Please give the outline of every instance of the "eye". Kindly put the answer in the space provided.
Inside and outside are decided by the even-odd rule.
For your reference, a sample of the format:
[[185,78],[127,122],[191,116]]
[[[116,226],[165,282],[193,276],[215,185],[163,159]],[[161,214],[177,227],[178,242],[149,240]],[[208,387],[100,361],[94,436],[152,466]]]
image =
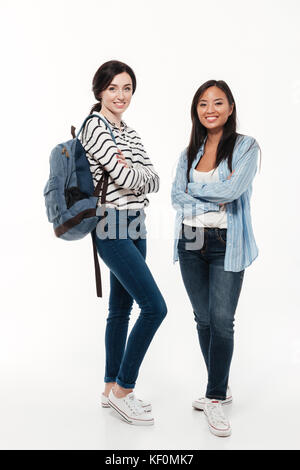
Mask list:
[[224,103],[222,102],[217,102],[216,105],[222,105]]
[[205,103],[201,103],[200,106],[201,107],[206,106],[206,104]]
[[131,87],[126,87],[125,90],[130,91],[131,89]]
[[115,88],[116,87],[109,87],[109,91],[113,91]]

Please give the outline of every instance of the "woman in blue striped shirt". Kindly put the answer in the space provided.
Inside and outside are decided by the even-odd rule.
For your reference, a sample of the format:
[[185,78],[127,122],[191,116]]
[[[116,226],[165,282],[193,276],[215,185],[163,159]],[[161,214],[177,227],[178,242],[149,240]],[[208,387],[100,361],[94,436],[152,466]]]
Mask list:
[[236,133],[236,108],[233,96],[227,84],[223,81],[210,80],[200,86],[194,96],[191,109],[192,123],[192,131],[189,145],[181,154],[172,188],[172,204],[176,211],[174,254],[174,262],[179,259],[181,273],[193,310],[196,323],[200,346],[208,372],[208,382],[205,396],[194,401],[192,407],[204,411],[208,421],[209,428],[216,436],[227,436],[231,434],[231,426],[224,412],[223,405],[232,402],[231,392],[228,386],[229,371],[233,352],[234,316],[242,286],[245,269],[259,255],[253,234],[250,211],[250,199],[252,191],[252,181],[256,173],[259,147],[254,138]]

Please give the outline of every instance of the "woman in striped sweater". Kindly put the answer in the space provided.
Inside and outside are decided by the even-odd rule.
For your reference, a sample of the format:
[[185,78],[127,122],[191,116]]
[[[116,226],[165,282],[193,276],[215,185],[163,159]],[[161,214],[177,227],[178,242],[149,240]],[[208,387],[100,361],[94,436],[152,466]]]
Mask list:
[[[160,291],[146,263],[146,232],[144,208],[150,204],[146,194],[159,191],[159,178],[145,150],[138,134],[122,120],[122,114],[128,107],[136,87],[136,79],[133,70],[127,65],[118,61],[110,61],[103,64],[97,71],[93,80],[93,91],[98,103],[92,108],[91,113],[97,115],[88,120],[82,133],[81,141],[86,151],[92,173],[95,187],[99,181],[104,170],[108,175],[108,179],[105,203],[101,203],[101,192],[98,201],[100,219],[96,231],[96,245],[99,254],[110,270],[110,286],[109,309],[105,337],[106,354],[105,387],[102,397],[102,407],[113,407],[126,422],[137,425],[150,425],[154,422],[151,412],[151,404],[136,398],[133,392],[141,363],[156,331],[167,313],[167,307]],[[129,318],[134,299],[140,307],[140,314],[127,339]],[[116,144],[112,138],[108,126],[112,129]]]
[[256,173],[259,146],[254,138],[236,133],[236,110],[234,98],[227,84],[223,81],[210,80],[202,85],[197,91],[192,102],[191,113],[193,126],[189,145],[181,154],[172,188],[172,203],[177,212],[175,228],[174,262],[179,259],[182,277],[194,312],[200,346],[208,372],[208,382],[205,396],[194,401],[192,407],[204,411],[208,421],[209,429],[218,436],[228,436],[231,432],[230,424],[224,412],[223,405],[232,402],[231,392],[228,386],[229,372],[233,350],[234,316],[242,286],[245,268],[251,264],[258,255],[258,251],[253,234],[250,212],[250,199],[252,191],[252,181]]

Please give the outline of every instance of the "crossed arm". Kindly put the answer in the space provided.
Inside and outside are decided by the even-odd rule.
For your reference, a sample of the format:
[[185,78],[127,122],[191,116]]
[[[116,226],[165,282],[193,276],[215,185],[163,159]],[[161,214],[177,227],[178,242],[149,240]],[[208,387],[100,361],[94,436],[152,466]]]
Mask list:
[[213,211],[219,211],[219,204],[212,202],[208,202],[204,200],[200,197],[195,197],[192,195],[186,193],[187,185],[187,180],[186,176],[187,170],[187,163],[186,150],[181,153],[177,167],[176,175],[172,185],[171,196],[172,205],[177,211],[181,211],[186,216],[193,216],[197,214],[202,213]]
[[134,167],[130,167],[123,165],[120,157],[121,153],[112,139],[110,133],[106,128],[102,121],[98,120],[95,118],[91,118],[87,127],[84,146],[85,150],[91,154],[96,162],[97,162],[106,170],[117,185],[124,188],[140,191],[146,184],[146,189],[158,190],[159,186],[159,178],[156,172],[152,170],[152,164],[148,166],[144,165],[137,165]]
[[[139,143],[143,152],[139,154],[143,161],[135,164],[134,167],[137,170],[141,169],[143,171],[148,175],[148,180],[138,188],[135,190],[138,195],[151,193],[154,192],[158,192],[160,187],[160,178],[153,165],[145,150],[140,138],[136,131],[136,137],[139,137]],[[118,150],[117,159],[119,163],[121,163],[125,168],[129,168],[125,157],[119,149]]]
[[241,142],[239,150],[240,155],[230,179],[212,183],[188,183],[188,194],[189,196],[214,203],[229,203],[239,198],[248,188],[251,184],[257,170],[257,163],[259,146],[254,138],[247,138]]

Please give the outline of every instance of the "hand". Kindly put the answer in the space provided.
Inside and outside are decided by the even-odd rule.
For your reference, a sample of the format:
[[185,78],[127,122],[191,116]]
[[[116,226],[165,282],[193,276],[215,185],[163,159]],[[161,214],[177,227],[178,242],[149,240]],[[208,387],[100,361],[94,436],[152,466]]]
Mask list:
[[125,157],[119,149],[118,150],[118,155],[116,157],[119,163],[123,164],[126,167],[128,167],[128,165],[126,161],[126,158]]

